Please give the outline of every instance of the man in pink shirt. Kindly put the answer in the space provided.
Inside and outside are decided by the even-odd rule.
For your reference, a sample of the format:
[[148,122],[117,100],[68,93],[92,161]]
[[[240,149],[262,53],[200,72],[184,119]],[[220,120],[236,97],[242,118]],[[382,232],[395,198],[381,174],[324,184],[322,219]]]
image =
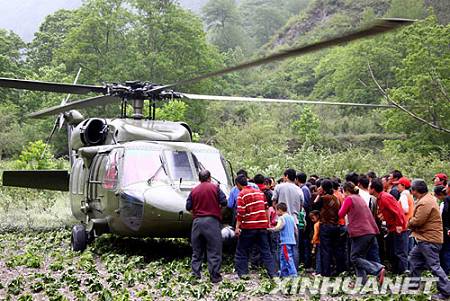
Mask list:
[[368,260],[367,255],[369,251],[376,242],[376,235],[380,234],[374,218],[369,208],[366,204],[363,198],[358,195],[358,188],[351,182],[346,182],[343,187],[344,189],[345,199],[339,211],[339,218],[344,218],[347,214],[348,220],[348,231],[351,242],[351,261],[354,265],[357,277],[361,277],[364,285],[367,280],[367,274],[377,275],[381,285],[384,279],[384,266],[377,262]]

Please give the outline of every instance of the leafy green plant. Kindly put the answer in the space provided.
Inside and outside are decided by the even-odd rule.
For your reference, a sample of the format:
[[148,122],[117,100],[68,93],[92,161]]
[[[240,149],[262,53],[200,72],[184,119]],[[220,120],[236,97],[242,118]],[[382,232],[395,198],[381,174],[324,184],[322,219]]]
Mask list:
[[63,167],[63,161],[56,160],[52,154],[51,149],[41,140],[36,141],[28,143],[19,156],[18,160],[16,160],[16,167],[19,169],[29,169],[33,170],[44,169],[54,169]]
[[43,258],[40,256],[27,252],[27,253],[20,255],[18,255],[14,256],[7,261],[6,264],[9,267],[25,266],[31,268],[39,268],[42,264]]
[[22,295],[16,300],[21,301],[32,301],[33,299],[32,295],[30,294],[24,294]]
[[9,283],[7,288],[7,292],[10,294],[17,295],[21,293],[24,290],[25,280],[23,276],[18,276]]

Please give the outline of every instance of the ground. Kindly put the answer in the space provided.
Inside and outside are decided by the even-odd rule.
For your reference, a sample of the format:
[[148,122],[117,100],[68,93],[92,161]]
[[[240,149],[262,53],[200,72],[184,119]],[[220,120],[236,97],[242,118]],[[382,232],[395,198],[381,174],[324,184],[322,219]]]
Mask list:
[[[238,280],[233,271],[232,255],[225,254],[223,267],[224,281],[219,284],[210,284],[206,271],[199,282],[190,276],[190,257],[191,251],[188,241],[183,239],[142,239],[120,238],[109,234],[101,236],[82,253],[70,251],[70,230],[63,228],[58,230],[32,231],[8,230],[0,234],[0,300],[7,300],[180,300],[297,300],[301,299],[344,300],[353,300],[351,296],[318,297],[296,296],[269,293],[274,287],[274,283],[267,278],[263,270],[253,271],[250,280]],[[429,296],[422,295],[413,297],[409,296],[396,296],[396,300],[428,300]],[[360,300],[392,300],[393,296],[364,296]]]
[[[76,222],[71,215],[68,199],[63,193],[48,193],[31,191],[11,192],[11,196],[0,189],[0,217],[0,300],[96,300],[103,301],[150,300],[274,300],[355,300],[355,296],[342,295],[328,296],[315,296],[271,294],[276,286],[275,282],[269,280],[263,270],[252,271],[250,280],[239,280],[234,273],[232,251],[225,252],[222,269],[224,280],[221,284],[210,284],[205,264],[202,281],[197,281],[190,276],[190,263],[191,249],[187,239],[142,239],[122,238],[107,234],[98,238],[82,253],[70,251],[70,228]],[[357,298],[361,300],[430,300],[430,295],[385,295],[365,295]],[[310,274],[301,271],[300,276],[316,279]]]

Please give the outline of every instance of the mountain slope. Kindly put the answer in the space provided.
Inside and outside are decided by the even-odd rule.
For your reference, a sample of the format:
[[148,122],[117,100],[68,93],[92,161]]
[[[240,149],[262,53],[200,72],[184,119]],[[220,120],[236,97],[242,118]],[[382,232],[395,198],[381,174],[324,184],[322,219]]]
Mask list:
[[314,0],[304,12],[288,21],[278,34],[276,34],[270,43],[270,47],[275,47],[286,44],[290,45],[300,42],[306,42],[302,40],[308,35],[308,39],[315,38],[320,38],[339,31],[353,28],[360,24],[364,16],[380,17],[384,15],[389,7],[389,0],[356,0],[352,1],[344,0]]

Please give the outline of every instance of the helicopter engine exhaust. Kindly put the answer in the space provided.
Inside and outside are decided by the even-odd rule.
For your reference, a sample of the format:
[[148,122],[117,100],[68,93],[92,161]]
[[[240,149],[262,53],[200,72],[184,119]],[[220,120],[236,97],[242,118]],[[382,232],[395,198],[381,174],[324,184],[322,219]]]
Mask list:
[[105,119],[95,118],[91,118],[82,122],[73,130],[71,140],[72,148],[76,150],[84,146],[95,146],[104,144],[106,140],[109,130],[108,125]]

